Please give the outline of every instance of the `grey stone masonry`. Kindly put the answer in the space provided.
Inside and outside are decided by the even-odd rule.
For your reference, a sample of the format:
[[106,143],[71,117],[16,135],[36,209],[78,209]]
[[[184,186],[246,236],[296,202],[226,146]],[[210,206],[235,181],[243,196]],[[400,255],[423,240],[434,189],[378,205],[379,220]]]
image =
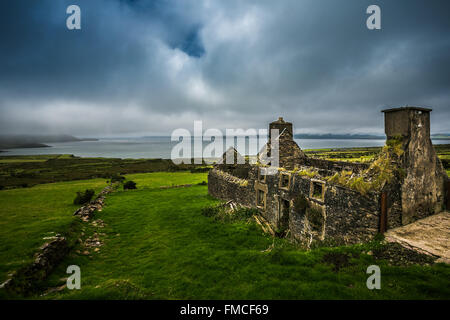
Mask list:
[[[401,226],[442,211],[444,207],[445,193],[445,183],[448,178],[433,148],[430,137],[430,109],[413,107],[404,107],[382,111],[385,115],[385,129],[388,140],[401,141],[399,171],[405,173],[383,185],[381,189],[372,189],[363,193],[332,181],[331,177],[342,172],[350,173],[352,178],[368,179],[364,173],[369,169],[369,165],[316,159],[307,157],[293,139],[293,125],[281,118],[269,124],[269,129],[278,129],[280,133],[277,137],[270,136],[267,144],[259,155],[259,159],[269,150],[273,139],[278,139],[280,164],[274,174],[266,175],[267,165],[235,164],[231,165],[217,164],[208,174],[208,190],[211,195],[222,200],[232,200],[242,205],[257,208],[262,216],[277,230],[288,230],[291,237],[308,245],[313,241],[331,239],[346,243],[365,242],[384,230]],[[386,200],[386,211],[382,212],[381,199],[383,193]],[[386,226],[382,227],[382,219]]]

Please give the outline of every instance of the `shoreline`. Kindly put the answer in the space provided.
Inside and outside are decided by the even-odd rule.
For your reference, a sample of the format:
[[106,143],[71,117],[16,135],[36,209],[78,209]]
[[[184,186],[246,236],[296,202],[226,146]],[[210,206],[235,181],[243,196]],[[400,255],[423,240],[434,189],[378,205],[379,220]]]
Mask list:
[[[0,157],[46,157],[54,157],[69,156],[73,158],[80,158],[84,159],[93,158],[114,159],[128,160],[153,160],[155,159],[170,160],[170,157],[161,156],[143,157],[136,157],[128,156],[122,157],[118,156],[92,155],[77,155],[73,153],[51,153],[9,154],[7,153],[13,152],[18,149],[37,149],[49,147],[50,148],[54,148],[54,146],[41,145],[43,146],[15,148],[4,148],[0,150]],[[382,148],[382,146],[341,146],[343,147],[307,148],[301,148],[305,152],[314,154],[322,152],[353,151],[376,151]],[[438,143],[432,145],[437,146],[443,147],[450,146],[450,140],[445,143]],[[249,157],[253,157],[257,155],[251,155],[245,154],[244,156]],[[447,140],[439,140],[441,141],[445,141]]]

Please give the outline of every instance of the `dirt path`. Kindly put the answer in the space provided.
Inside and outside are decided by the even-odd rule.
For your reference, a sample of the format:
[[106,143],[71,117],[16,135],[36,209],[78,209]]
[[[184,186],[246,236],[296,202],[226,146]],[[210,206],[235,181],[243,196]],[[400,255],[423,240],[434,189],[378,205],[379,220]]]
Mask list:
[[435,256],[440,258],[436,262],[441,262],[450,263],[450,212],[444,212],[417,221],[407,225],[387,231],[385,237],[388,242],[396,242],[404,246],[426,254]]

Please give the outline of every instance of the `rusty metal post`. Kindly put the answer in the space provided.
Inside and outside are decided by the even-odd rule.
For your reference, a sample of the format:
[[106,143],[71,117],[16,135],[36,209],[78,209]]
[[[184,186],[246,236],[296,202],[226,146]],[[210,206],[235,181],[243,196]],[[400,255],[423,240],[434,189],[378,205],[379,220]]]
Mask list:
[[381,204],[380,223],[380,230],[379,230],[382,234],[387,231],[387,193],[385,192],[384,191],[381,195]]
[[446,207],[447,211],[450,211],[450,180],[447,180],[446,187],[446,199],[447,197],[446,202]]

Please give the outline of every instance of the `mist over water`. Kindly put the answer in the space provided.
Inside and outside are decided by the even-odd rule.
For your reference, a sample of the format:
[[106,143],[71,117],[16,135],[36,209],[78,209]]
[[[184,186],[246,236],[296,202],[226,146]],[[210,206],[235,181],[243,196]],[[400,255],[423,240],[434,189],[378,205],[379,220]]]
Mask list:
[[[173,147],[180,142],[176,141],[171,141],[170,137],[147,137],[143,138],[131,138],[101,139],[97,141],[88,141],[57,143],[46,143],[51,147],[35,148],[11,149],[0,153],[1,156],[16,155],[32,155],[55,154],[72,154],[79,157],[95,157],[118,158],[163,158],[167,159],[171,158],[171,152]],[[305,149],[339,148],[360,147],[370,147],[383,146],[386,140],[351,139],[295,139],[300,148]],[[433,140],[433,144],[450,144],[450,140]],[[258,151],[262,148],[268,139],[260,139],[258,146]],[[234,144],[228,143],[224,141],[225,146],[224,151]],[[248,139],[247,137],[246,149],[245,154],[249,154]],[[203,148],[211,142],[203,141]],[[251,156],[255,153],[250,153]]]

